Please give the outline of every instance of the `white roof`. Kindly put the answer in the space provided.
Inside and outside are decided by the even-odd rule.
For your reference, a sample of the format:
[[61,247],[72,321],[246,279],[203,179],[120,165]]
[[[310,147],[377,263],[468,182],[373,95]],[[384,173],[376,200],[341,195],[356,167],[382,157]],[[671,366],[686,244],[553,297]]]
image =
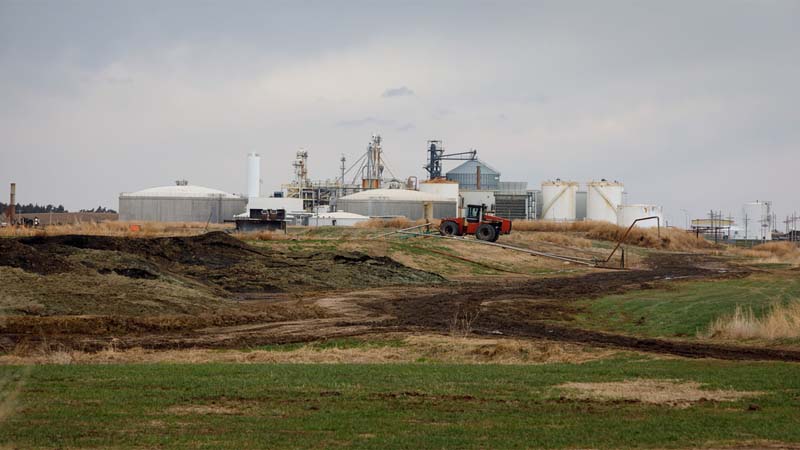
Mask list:
[[441,195],[432,193],[402,189],[372,189],[358,192],[341,198],[344,200],[377,200],[400,201],[446,201],[451,202],[455,200]]
[[369,218],[368,216],[364,216],[359,214],[341,211],[335,212],[329,212],[321,213],[317,216],[311,216],[316,217],[328,219],[359,219],[368,220]]
[[154,197],[158,198],[167,197],[186,197],[201,198],[212,197],[233,198],[239,198],[238,196],[218,190],[201,186],[187,185],[170,185],[150,188],[130,193],[124,193],[120,196],[127,197]]

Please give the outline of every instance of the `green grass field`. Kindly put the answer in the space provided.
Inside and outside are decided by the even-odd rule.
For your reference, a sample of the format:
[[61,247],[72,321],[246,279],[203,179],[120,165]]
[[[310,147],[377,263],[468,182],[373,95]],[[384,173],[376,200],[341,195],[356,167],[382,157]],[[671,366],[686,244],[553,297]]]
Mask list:
[[[0,446],[53,448],[76,447],[115,448],[149,447],[240,448],[354,447],[359,448],[564,448],[685,447],[747,442],[800,442],[800,366],[792,364],[640,359],[612,359],[589,363],[528,366],[411,364],[407,365],[123,365],[0,367],[4,396],[1,413],[9,416],[0,425]],[[707,384],[703,389],[730,389],[761,392],[757,397],[727,402],[701,401],[685,408],[641,402],[573,399],[555,386],[565,382],[630,380],[639,378],[692,380]]]
[[582,302],[587,312],[579,316],[576,326],[655,337],[692,337],[707,330],[710,323],[716,318],[733,312],[737,305],[753,309],[758,315],[774,304],[800,298],[800,277],[770,274],[764,274],[738,279],[687,282],[664,288],[637,290],[622,294]]

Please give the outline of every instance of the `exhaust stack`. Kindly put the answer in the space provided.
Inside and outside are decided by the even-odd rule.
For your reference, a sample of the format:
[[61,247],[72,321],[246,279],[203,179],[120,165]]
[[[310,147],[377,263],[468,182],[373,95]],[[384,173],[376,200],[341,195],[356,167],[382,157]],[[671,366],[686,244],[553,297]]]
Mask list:
[[16,200],[16,183],[10,183],[10,200],[8,208],[6,212],[6,215],[8,218],[9,223],[13,224],[15,222]]

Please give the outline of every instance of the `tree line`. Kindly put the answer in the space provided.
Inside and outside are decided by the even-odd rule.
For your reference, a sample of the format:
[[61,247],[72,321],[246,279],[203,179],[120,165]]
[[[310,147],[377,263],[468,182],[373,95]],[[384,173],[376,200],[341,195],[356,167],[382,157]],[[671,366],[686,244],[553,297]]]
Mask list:
[[[46,205],[30,204],[16,204],[16,210],[17,214],[33,214],[56,213],[65,213],[70,212],[62,205],[54,205],[50,204]],[[101,206],[91,209],[82,209],[78,212],[89,213],[116,213],[115,210]],[[8,209],[8,204],[0,202],[0,213],[4,213]]]

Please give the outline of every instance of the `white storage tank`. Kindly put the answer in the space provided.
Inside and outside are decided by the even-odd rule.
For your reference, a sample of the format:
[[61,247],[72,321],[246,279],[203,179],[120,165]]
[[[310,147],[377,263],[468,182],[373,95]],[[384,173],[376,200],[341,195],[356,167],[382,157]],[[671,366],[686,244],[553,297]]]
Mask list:
[[444,178],[438,178],[436,179],[428,180],[424,181],[419,184],[419,191],[436,195],[446,198],[451,199],[458,209],[459,197],[459,186],[458,182]]
[[663,210],[661,206],[645,204],[633,204],[631,205],[619,205],[617,209],[617,225],[624,228],[628,228],[637,219],[654,216],[659,218],[659,221],[651,220],[641,221],[636,224],[636,227],[645,228],[654,228],[660,225],[664,227]]
[[594,181],[587,183],[587,197],[586,216],[587,220],[602,221],[613,223],[617,223],[617,207],[622,204],[623,198],[624,184],[615,181],[611,182],[604,179],[600,181]]
[[257,153],[248,153],[247,176],[247,194],[248,198],[255,198],[260,197],[260,155]]
[[458,182],[441,178],[432,180],[422,181],[419,186],[420,191],[439,195],[443,197],[450,198],[457,202],[459,195],[459,186]]
[[772,229],[771,218],[771,202],[765,201],[746,202],[743,206],[742,220],[740,225],[744,232],[744,239],[749,240],[771,240],[772,236],[771,229]]
[[576,219],[576,195],[579,183],[570,181],[563,181],[558,179],[554,181],[547,181],[542,183],[542,218],[545,220],[564,220],[571,221]]

